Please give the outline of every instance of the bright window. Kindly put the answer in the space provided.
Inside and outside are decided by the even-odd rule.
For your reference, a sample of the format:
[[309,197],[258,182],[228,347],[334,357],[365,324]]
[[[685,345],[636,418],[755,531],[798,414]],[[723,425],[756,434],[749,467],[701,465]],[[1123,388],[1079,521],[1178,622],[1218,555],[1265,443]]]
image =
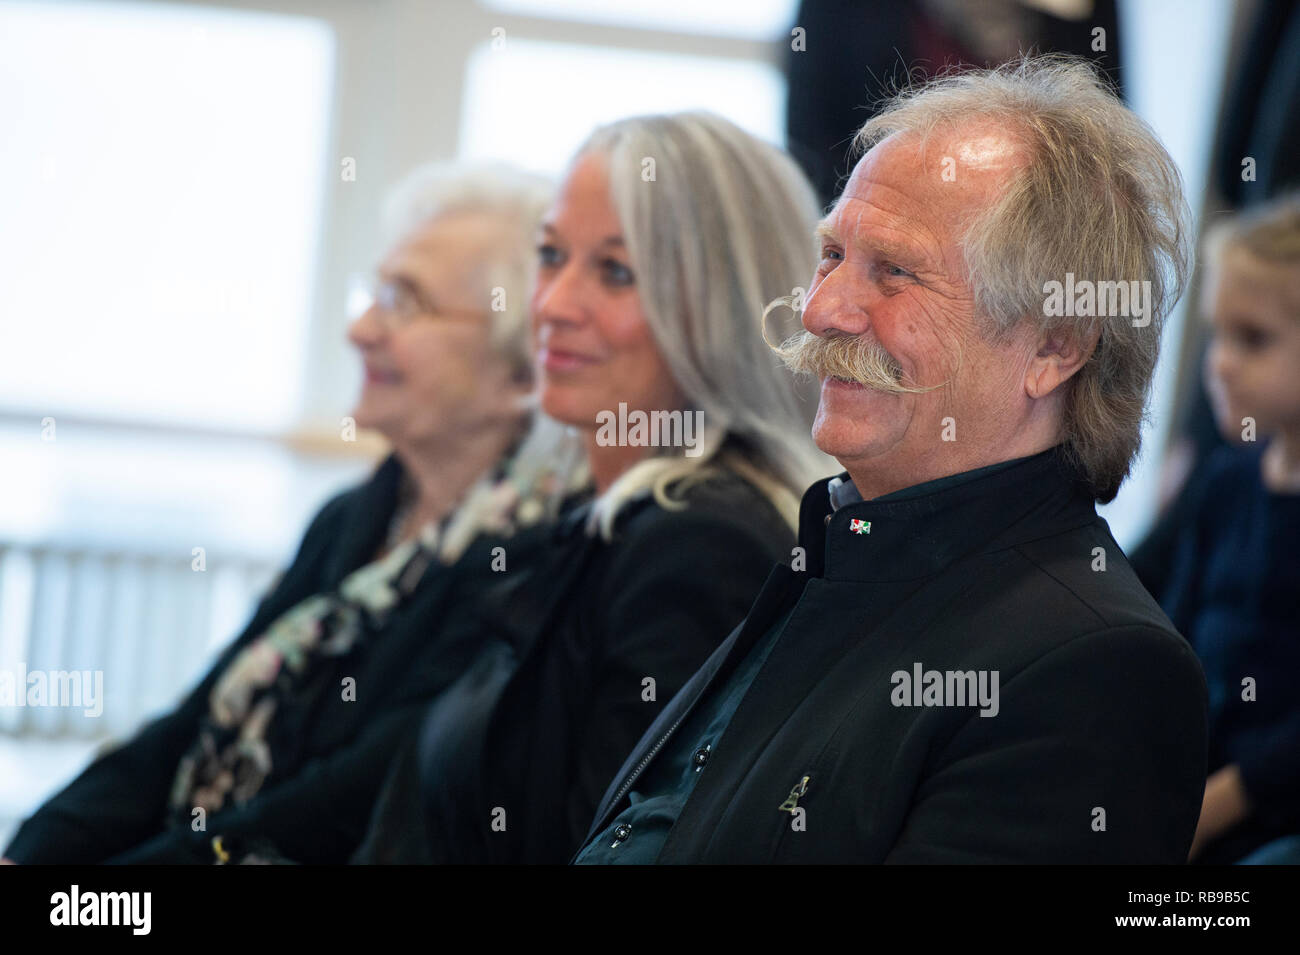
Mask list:
[[328,26],[313,19],[148,3],[16,4],[0,5],[0,236],[0,407],[56,416],[60,413],[271,432],[287,427],[297,415],[321,214],[333,74],[334,38]]
[[761,138],[773,143],[783,143],[785,83],[778,69],[759,62],[572,45],[508,38],[500,50],[487,41],[471,54],[467,70],[464,106],[461,113],[460,150],[461,158],[502,160],[551,174],[561,170],[577,146],[597,124],[641,113],[704,109],[719,113]]
[[756,40],[766,40],[792,27],[796,8],[795,0],[726,0],[703,3],[698,0],[620,0],[616,4],[605,0],[484,0],[484,6],[507,13],[620,26],[717,35]]

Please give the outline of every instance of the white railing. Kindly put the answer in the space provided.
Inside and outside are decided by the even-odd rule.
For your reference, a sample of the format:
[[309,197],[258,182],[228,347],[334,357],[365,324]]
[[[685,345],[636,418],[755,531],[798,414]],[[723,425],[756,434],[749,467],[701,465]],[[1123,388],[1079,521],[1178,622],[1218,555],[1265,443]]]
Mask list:
[[[26,693],[21,701],[6,699],[0,684],[0,734],[39,739],[120,737],[132,731],[143,719],[170,706],[191,687],[214,657],[241,629],[256,602],[271,583],[276,569],[262,562],[206,553],[202,570],[196,570],[192,558],[117,550],[19,545],[0,542],[0,681],[7,675],[12,693]],[[46,705],[32,705],[35,683],[46,682]],[[79,705],[49,705],[72,702],[78,681],[86,694]],[[103,712],[96,716],[86,710],[97,701]],[[64,700],[53,699],[62,688]]]

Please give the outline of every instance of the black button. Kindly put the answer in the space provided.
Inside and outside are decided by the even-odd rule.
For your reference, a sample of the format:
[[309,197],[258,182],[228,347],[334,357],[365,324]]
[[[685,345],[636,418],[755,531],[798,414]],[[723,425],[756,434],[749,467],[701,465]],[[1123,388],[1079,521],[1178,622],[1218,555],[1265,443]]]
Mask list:
[[706,745],[695,752],[693,756],[693,762],[697,772],[704,766],[708,759],[711,749],[711,745]]
[[615,838],[619,841],[624,841],[630,836],[631,828],[628,824],[619,824],[614,831]]

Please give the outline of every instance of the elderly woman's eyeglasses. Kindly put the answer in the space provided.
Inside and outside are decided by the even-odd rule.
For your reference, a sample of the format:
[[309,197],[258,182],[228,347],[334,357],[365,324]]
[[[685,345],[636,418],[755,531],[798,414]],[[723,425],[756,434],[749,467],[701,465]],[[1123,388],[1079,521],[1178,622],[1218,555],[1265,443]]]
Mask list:
[[375,276],[354,276],[348,296],[348,311],[357,316],[374,305],[378,318],[390,329],[402,328],[419,318],[483,321],[486,312],[442,308],[425,296],[420,289],[411,282],[400,278],[386,279]]

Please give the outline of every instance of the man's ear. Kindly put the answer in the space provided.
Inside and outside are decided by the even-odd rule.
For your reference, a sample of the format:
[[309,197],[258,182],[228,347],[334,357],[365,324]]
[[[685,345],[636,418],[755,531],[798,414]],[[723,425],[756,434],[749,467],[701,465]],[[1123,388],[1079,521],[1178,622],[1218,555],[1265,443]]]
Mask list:
[[1027,366],[1024,383],[1026,394],[1033,399],[1046,398],[1082,368],[1097,347],[1101,330],[1100,324],[1095,323],[1090,327],[1058,327],[1043,331],[1038,337],[1036,349]]

